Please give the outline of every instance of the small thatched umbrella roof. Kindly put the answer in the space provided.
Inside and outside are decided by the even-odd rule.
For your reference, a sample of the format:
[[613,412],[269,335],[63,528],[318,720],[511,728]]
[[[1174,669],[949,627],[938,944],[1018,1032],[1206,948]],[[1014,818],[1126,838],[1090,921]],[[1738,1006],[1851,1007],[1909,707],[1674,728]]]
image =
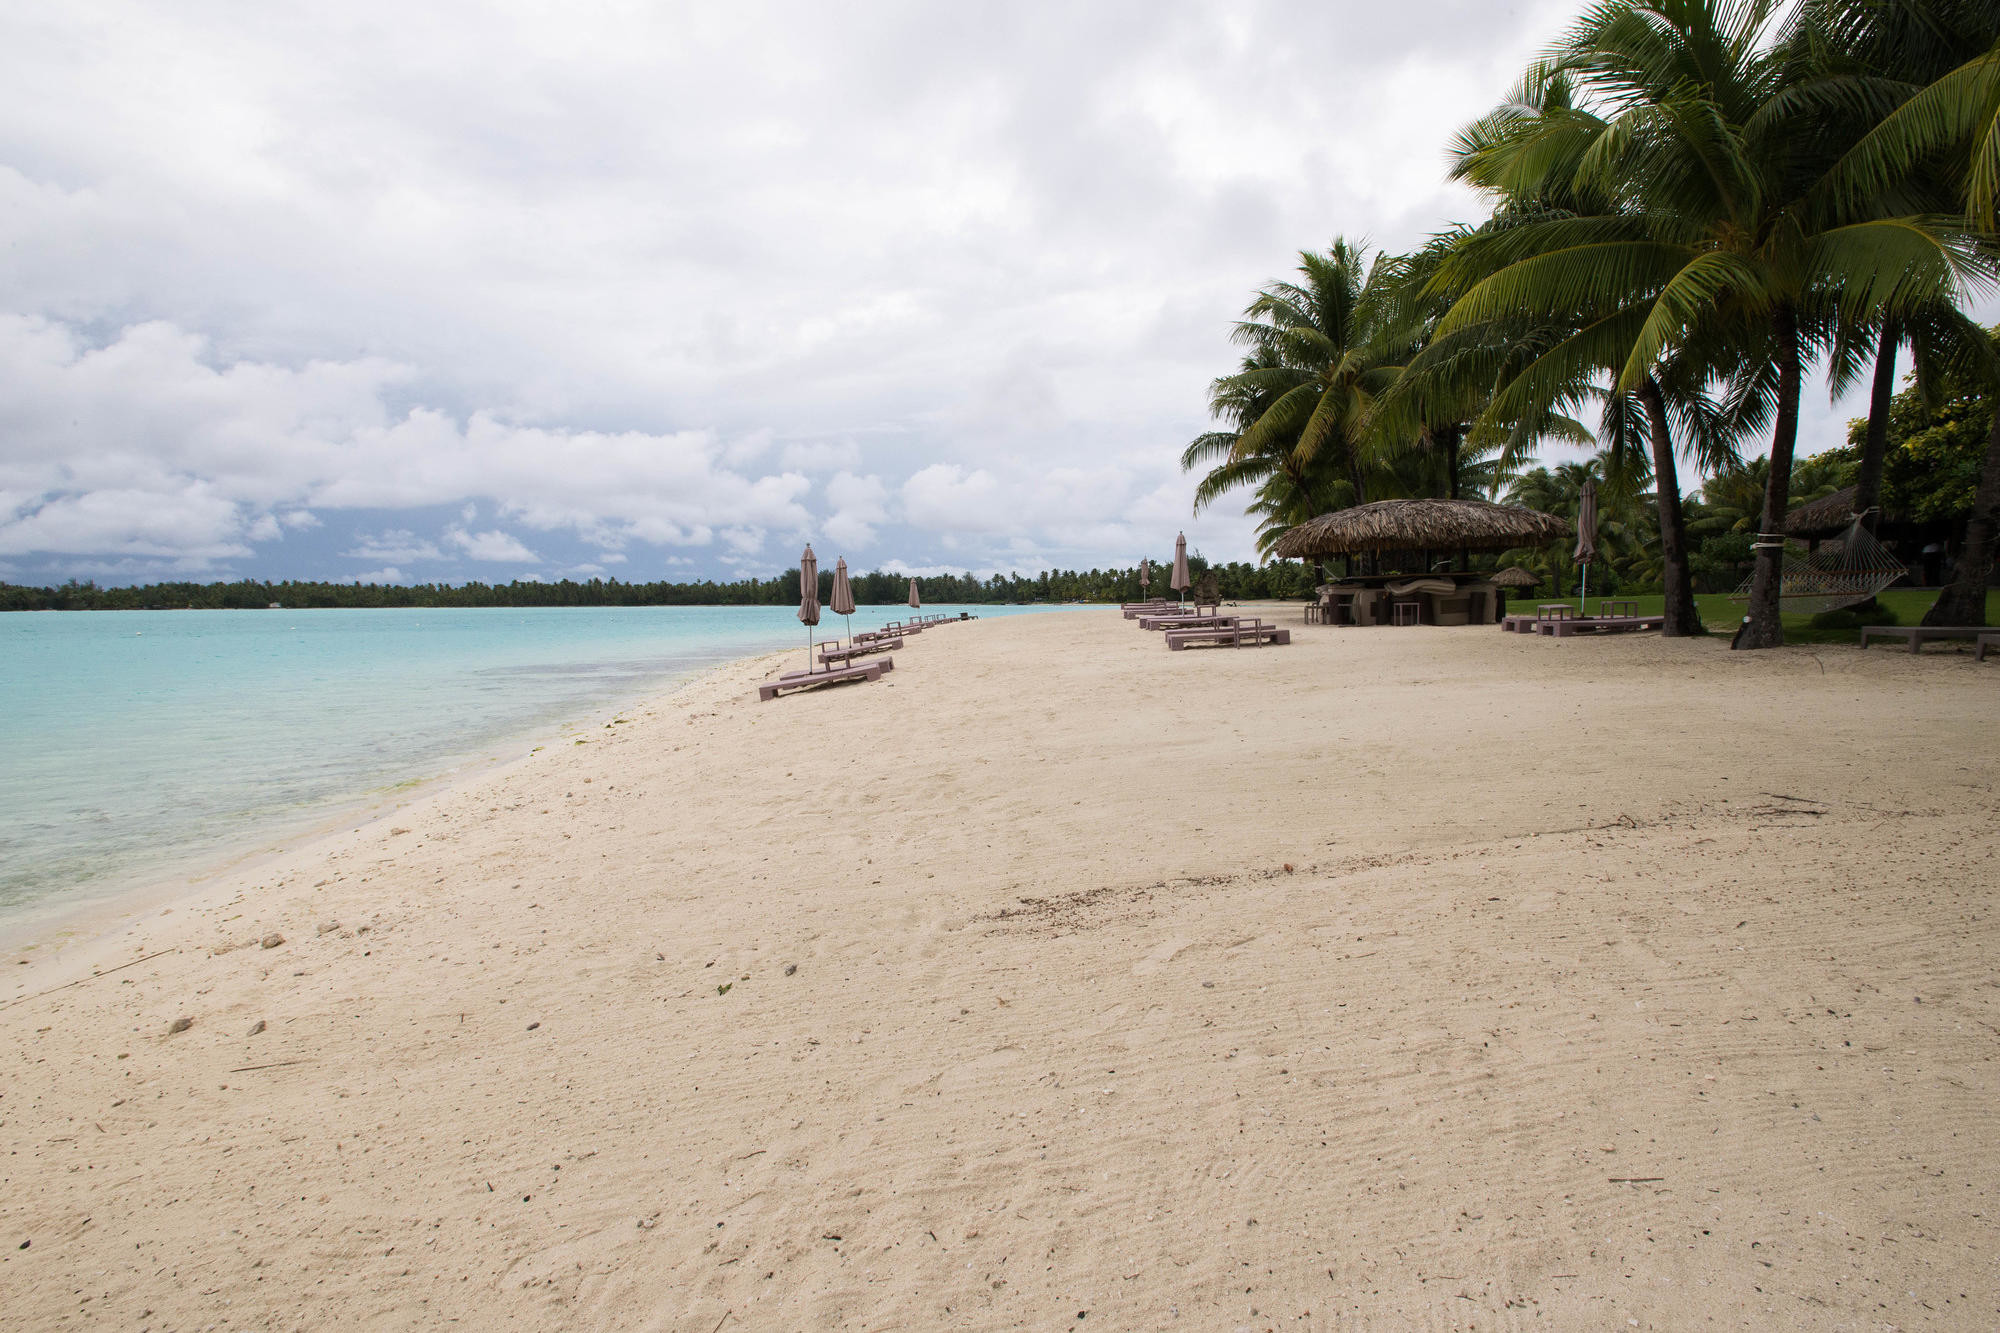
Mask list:
[[1822,538],[1835,535],[1845,530],[1854,520],[1853,504],[1857,487],[1850,486],[1793,509],[1786,518],[1785,528],[1788,536],[1806,539]]
[[1497,586],[1507,588],[1529,588],[1539,585],[1540,578],[1529,571],[1518,566],[1512,566],[1493,574],[1487,581]]
[[1542,545],[1571,535],[1573,526],[1563,519],[1528,509],[1474,500],[1412,499],[1379,501],[1323,515],[1291,529],[1274,547],[1274,553],[1287,559],[1397,550],[1501,550]]

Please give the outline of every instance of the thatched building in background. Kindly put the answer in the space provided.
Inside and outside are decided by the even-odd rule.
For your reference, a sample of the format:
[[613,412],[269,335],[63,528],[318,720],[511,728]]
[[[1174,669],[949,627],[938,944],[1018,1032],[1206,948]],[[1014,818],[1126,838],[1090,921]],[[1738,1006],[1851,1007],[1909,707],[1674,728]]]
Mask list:
[[1322,559],[1329,556],[1398,551],[1495,551],[1539,546],[1568,537],[1573,528],[1562,518],[1532,510],[1475,500],[1409,499],[1378,501],[1319,516],[1289,530],[1274,547],[1274,554],[1286,558]]

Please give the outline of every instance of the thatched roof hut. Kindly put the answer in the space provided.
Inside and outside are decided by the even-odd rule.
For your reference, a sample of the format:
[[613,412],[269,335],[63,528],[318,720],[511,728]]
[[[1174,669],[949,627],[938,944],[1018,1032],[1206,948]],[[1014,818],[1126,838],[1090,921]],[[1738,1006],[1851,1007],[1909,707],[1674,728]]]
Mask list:
[[1792,509],[1785,520],[1786,534],[1791,537],[1810,540],[1837,535],[1848,527],[1854,520],[1853,504],[1857,487],[1850,486]]
[[1475,500],[1414,499],[1380,501],[1322,515],[1291,529],[1273,548],[1276,555],[1287,558],[1312,558],[1368,552],[1411,550],[1500,550],[1541,545],[1570,536],[1572,528],[1568,521],[1536,511]]
[[1497,572],[1487,580],[1502,588],[1529,588],[1537,586],[1541,580],[1538,576],[1518,566],[1513,566]]

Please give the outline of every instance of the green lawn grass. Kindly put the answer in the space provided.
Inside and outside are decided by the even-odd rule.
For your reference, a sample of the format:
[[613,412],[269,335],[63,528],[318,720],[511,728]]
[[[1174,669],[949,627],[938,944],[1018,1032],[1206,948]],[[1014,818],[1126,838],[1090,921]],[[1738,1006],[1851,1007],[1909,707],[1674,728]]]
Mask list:
[[[1937,589],[1897,588],[1880,593],[1878,601],[1894,613],[1900,625],[1916,625],[1938,597]],[[1697,595],[1697,611],[1712,634],[1731,635],[1745,613],[1745,603],[1733,601],[1726,594]],[[1789,643],[1858,643],[1858,631],[1850,628],[1819,628],[1811,625],[1809,616],[1784,616],[1785,638]],[[1531,614],[1536,606],[1560,602],[1578,606],[1578,598],[1540,598],[1530,594],[1509,598],[1509,614]],[[1640,615],[1658,615],[1663,610],[1663,597],[1656,595],[1621,599],[1637,602]],[[1985,618],[1988,625],[2000,625],[2000,589],[1989,590]],[[1594,594],[1588,599],[1594,612],[1599,599]]]

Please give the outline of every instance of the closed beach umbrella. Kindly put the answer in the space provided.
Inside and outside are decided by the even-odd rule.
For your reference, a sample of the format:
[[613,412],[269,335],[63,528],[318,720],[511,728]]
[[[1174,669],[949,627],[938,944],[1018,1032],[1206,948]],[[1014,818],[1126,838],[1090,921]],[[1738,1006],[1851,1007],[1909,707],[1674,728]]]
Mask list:
[[1183,594],[1191,584],[1188,568],[1185,537],[1184,532],[1177,535],[1175,546],[1175,556],[1170,578],[1170,588]]
[[1581,490],[1576,528],[1577,540],[1572,558],[1584,567],[1579,597],[1579,613],[1583,611],[1583,602],[1587,595],[1588,563],[1596,558],[1597,512],[1596,489],[1594,480],[1586,479]]
[[818,598],[818,570],[816,558],[809,543],[803,552],[800,563],[800,581],[801,599],[797,618],[808,628],[808,670],[812,670],[812,630],[820,621],[820,604]]
[[[844,557],[837,560],[828,608],[833,612],[847,618],[856,610]],[[851,620],[848,620],[849,637],[851,641]]]
[[917,581],[913,576],[909,582],[908,606],[913,609],[921,609],[921,604]]
[[1144,600],[1146,591],[1150,584],[1150,559],[1143,559],[1140,566],[1138,580],[1141,591],[1141,599]]

